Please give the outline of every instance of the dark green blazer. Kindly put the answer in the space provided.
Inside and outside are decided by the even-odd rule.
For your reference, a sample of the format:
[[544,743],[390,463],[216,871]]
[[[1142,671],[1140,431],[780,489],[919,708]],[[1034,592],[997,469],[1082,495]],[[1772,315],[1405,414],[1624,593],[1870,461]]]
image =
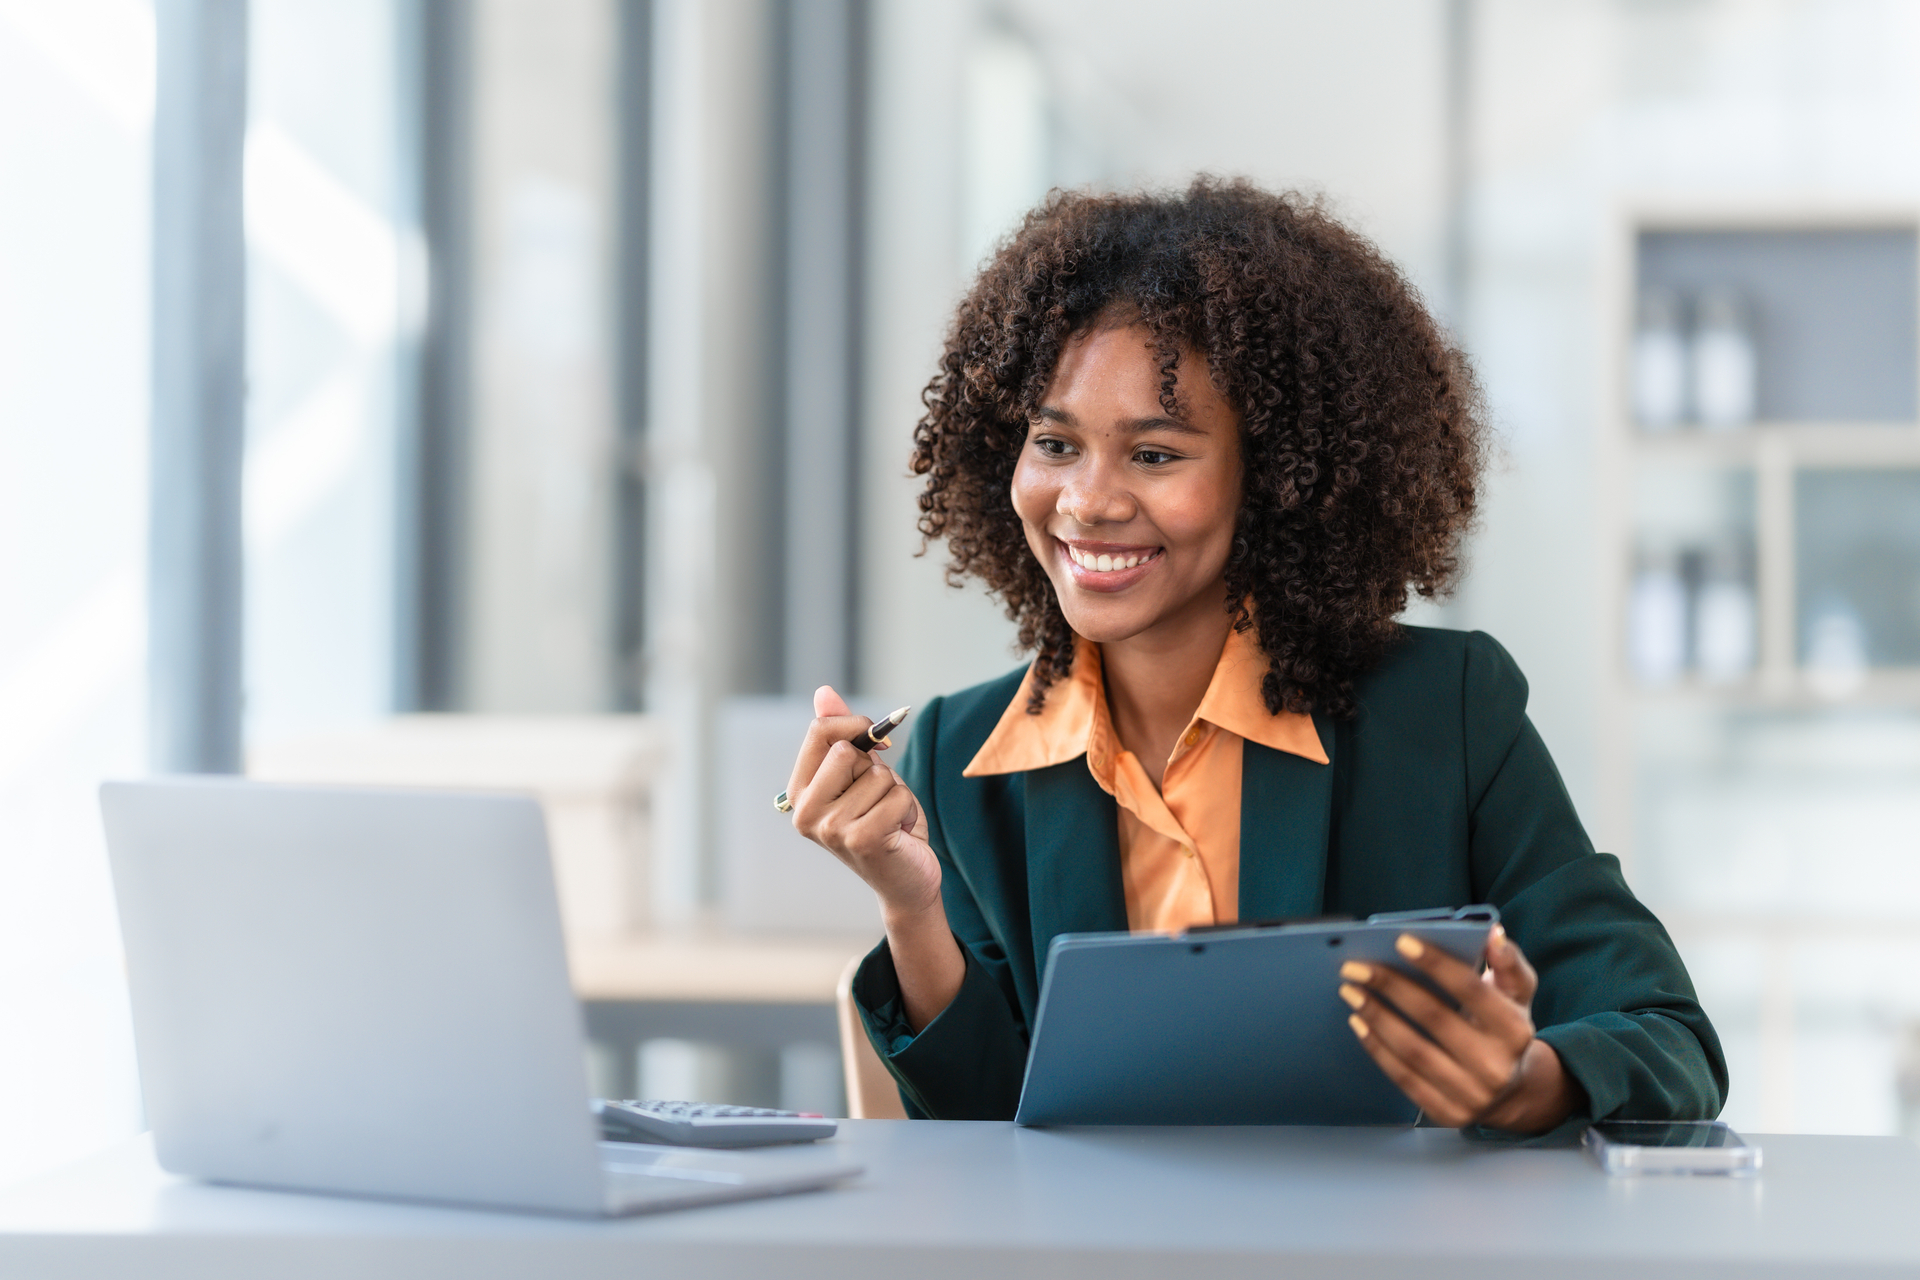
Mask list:
[[[1728,1079],[1722,1050],[1665,928],[1627,889],[1617,859],[1594,851],[1543,743],[1525,714],[1528,685],[1508,653],[1485,634],[1409,628],[1405,640],[1357,685],[1358,714],[1347,721],[1314,716],[1330,765],[1244,743],[1239,908],[1243,920],[1492,903],[1540,975],[1533,1019],[1591,1102],[1591,1117],[1712,1118],[1723,1104]],[[969,779],[961,775],[1018,690],[1023,671],[926,704],[902,761],[902,774],[926,810],[930,841],[941,861],[945,910],[967,961],[963,986],[953,1002],[916,1036],[904,1021],[891,956],[884,942],[861,964],[853,988],[868,1031],[913,1116],[953,1119],[1011,1119],[1018,1102],[1044,959],[1057,933],[1126,930],[1115,801],[1094,782],[1083,758],[1031,772]]]

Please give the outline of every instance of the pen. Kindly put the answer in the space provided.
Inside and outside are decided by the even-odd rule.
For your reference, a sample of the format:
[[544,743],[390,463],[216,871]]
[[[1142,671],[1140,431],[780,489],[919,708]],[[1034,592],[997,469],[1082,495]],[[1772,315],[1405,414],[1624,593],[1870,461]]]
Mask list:
[[[880,721],[863,730],[850,740],[850,744],[856,751],[869,752],[876,748],[890,745],[890,736],[907,718],[911,706],[903,706],[890,713]],[[783,813],[791,812],[793,805],[786,790],[782,790],[774,799],[774,808]]]

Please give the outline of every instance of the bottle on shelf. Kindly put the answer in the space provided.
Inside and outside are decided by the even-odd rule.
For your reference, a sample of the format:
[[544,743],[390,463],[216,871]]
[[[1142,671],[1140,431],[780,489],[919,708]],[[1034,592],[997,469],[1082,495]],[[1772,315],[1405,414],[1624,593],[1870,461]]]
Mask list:
[[1739,293],[1727,287],[1703,290],[1696,300],[1689,354],[1693,417],[1708,430],[1733,430],[1749,425],[1755,419],[1758,364],[1751,309]]
[[1688,629],[1687,591],[1678,555],[1670,550],[1645,551],[1638,559],[1632,585],[1628,616],[1628,653],[1630,666],[1636,678],[1644,685],[1654,687],[1672,684],[1680,678],[1687,667]]
[[1672,431],[1684,421],[1688,406],[1688,352],[1683,322],[1682,298],[1670,290],[1650,288],[1641,292],[1632,353],[1631,387],[1634,412],[1639,425],[1648,432]]
[[1808,626],[1805,660],[1808,682],[1817,694],[1831,698],[1843,698],[1856,691],[1865,683],[1869,665],[1867,635],[1862,619],[1850,601],[1838,593],[1825,593],[1815,606]]
[[1709,548],[1701,557],[1698,585],[1693,594],[1693,662],[1702,680],[1712,685],[1738,682],[1751,672],[1755,664],[1757,615],[1754,589],[1743,567],[1743,558],[1737,545],[1725,540]]

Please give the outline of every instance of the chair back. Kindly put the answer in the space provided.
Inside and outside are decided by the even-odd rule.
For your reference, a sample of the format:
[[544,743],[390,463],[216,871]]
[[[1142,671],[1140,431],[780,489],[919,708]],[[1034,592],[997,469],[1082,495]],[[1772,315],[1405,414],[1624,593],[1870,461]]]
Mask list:
[[852,983],[863,957],[857,957],[847,964],[836,985],[836,998],[848,1115],[851,1119],[906,1119],[906,1114],[895,1082],[875,1051],[863,1025],[854,1001]]

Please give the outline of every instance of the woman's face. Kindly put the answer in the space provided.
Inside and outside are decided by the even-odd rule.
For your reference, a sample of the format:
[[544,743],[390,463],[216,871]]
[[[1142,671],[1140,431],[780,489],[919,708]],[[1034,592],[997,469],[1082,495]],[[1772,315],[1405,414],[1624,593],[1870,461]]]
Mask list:
[[1051,579],[1064,615],[1076,633],[1098,643],[1117,642],[1223,610],[1225,573],[1243,488],[1238,416],[1211,384],[1204,358],[1185,350],[1176,369],[1180,413],[1170,418],[1160,400],[1161,374],[1147,329],[1130,326],[1098,329],[1068,343],[1032,422],[1012,480],[1012,499],[1031,549]]

